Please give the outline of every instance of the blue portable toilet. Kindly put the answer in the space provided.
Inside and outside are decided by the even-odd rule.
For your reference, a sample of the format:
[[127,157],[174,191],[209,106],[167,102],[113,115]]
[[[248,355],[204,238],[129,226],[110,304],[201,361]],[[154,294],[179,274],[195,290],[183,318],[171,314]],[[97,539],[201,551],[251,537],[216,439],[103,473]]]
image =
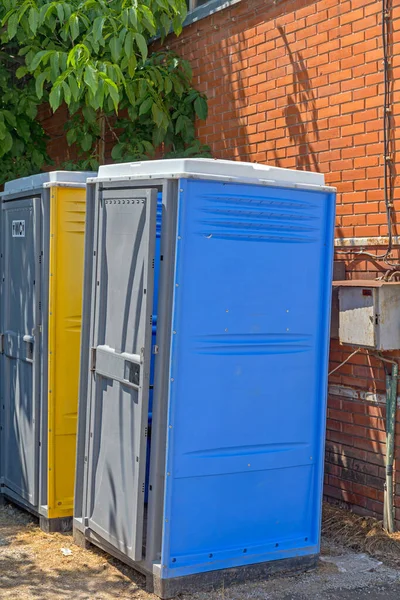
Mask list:
[[322,495],[335,190],[324,185],[324,175],[263,165],[208,159],[177,159],[101,166],[97,177],[88,181],[86,251],[74,528],[76,543],[93,543],[147,575],[148,588],[165,599],[179,592],[269,575],[274,572],[303,569],[314,565],[319,554]]

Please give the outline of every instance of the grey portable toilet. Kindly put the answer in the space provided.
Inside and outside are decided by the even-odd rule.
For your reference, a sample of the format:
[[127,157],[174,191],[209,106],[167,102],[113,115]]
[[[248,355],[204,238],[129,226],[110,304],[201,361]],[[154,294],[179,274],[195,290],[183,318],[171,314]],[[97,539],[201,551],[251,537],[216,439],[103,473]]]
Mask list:
[[315,565],[319,551],[323,470],[335,190],[324,185],[324,175],[247,163],[202,159],[180,159],[105,166],[88,182],[84,297],[74,525],[75,542],[96,544],[145,574],[149,588],[165,599],[183,591]]
[[85,191],[87,177],[95,173],[56,171],[7,182],[1,197],[1,288],[0,327],[1,350],[0,361],[1,382],[0,439],[0,500],[8,498],[39,516],[41,527],[48,532],[71,527],[73,508],[80,340],[84,253]]

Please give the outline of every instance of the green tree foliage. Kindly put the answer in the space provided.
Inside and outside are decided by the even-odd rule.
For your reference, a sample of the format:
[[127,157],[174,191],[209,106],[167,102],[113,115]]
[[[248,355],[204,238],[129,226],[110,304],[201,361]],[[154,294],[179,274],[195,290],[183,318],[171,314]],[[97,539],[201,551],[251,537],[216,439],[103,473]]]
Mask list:
[[40,170],[44,162],[50,162],[46,152],[46,138],[42,128],[36,119],[38,102],[35,92],[33,80],[25,83],[16,82],[11,67],[2,64],[0,55],[0,185],[10,179],[31,174]]
[[[14,76],[23,83],[12,84],[17,96],[31,99],[31,106],[48,101],[55,112],[64,102],[68,107],[71,117],[67,127],[67,140],[78,147],[81,159],[78,166],[95,168],[104,158],[104,138],[111,138],[113,144],[112,155],[115,160],[134,160],[152,156],[156,152],[165,156],[185,156],[206,154],[207,150],[196,140],[194,126],[195,117],[205,119],[207,115],[207,103],[205,97],[193,88],[191,70],[188,63],[175,55],[165,52],[148,55],[148,42],[156,35],[163,37],[171,31],[180,34],[186,13],[186,0],[71,0],[64,2],[47,2],[43,0],[1,0],[0,11],[2,29],[0,33],[0,62],[7,78],[7,65],[19,63]],[[9,135],[13,136],[16,127],[5,117],[6,124],[2,131],[0,115],[0,142],[3,134],[7,140],[3,158],[11,151]],[[33,124],[36,119],[32,116],[30,131],[34,138],[43,142],[43,134]]]

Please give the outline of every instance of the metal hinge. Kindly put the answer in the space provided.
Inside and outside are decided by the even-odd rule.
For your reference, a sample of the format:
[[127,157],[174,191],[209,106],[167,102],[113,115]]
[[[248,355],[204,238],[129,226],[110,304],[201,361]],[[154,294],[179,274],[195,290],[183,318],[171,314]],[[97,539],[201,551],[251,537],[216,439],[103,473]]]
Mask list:
[[90,369],[93,373],[95,371],[96,367],[96,348],[94,347],[92,347],[90,351]]
[[4,335],[2,332],[0,335],[0,353],[3,354],[4,352]]
[[159,346],[158,345],[154,345],[153,348],[153,354],[158,354],[159,350]]

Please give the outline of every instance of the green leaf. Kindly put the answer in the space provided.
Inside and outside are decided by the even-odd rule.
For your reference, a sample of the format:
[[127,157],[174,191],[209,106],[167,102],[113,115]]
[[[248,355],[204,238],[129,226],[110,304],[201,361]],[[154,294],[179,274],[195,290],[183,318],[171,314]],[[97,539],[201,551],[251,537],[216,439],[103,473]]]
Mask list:
[[99,79],[98,81],[98,85],[95,97],[95,100],[97,108],[102,108],[104,104],[105,91],[105,87],[103,79]]
[[143,140],[142,143],[147,153],[150,154],[154,152],[154,148],[152,144],[148,141],[147,140]]
[[57,109],[58,109],[61,104],[62,100],[62,89],[60,85],[56,85],[58,86],[53,86],[53,87],[50,93],[49,98],[50,105],[54,113]]
[[8,21],[7,33],[10,40],[15,36],[19,25],[18,15],[17,11],[10,16],[10,17]]
[[128,31],[128,32],[125,39],[124,48],[125,53],[128,58],[128,59],[132,57],[133,53],[133,49],[134,39],[132,31]]
[[165,91],[167,95],[171,93],[172,89],[172,83],[170,79],[168,78],[166,78],[164,82]]
[[29,123],[25,118],[20,118],[18,119],[17,120],[17,130],[19,135],[27,142],[29,141],[31,133]]
[[23,66],[22,66],[18,68],[16,72],[16,77],[19,79],[23,78],[28,72],[28,71],[27,67]]
[[31,62],[28,66],[29,70],[32,72],[36,70],[44,58],[44,57],[49,55],[50,53],[51,55],[51,51],[44,50],[37,53],[34,57]]
[[207,118],[208,112],[208,107],[207,103],[205,99],[199,95],[196,99],[194,103],[194,105],[195,111],[199,119],[204,120]]
[[104,80],[107,85],[108,88],[108,92],[111,98],[115,111],[118,112],[118,108],[120,99],[118,88],[115,83],[111,80],[107,78],[107,79]]
[[122,45],[120,40],[119,37],[114,36],[110,41],[109,46],[110,44],[110,49],[112,58],[115,63],[119,61],[121,54],[122,49]]
[[8,110],[2,110],[0,114],[2,114],[4,117],[5,121],[7,121],[9,125],[11,125],[14,129],[17,125],[17,123],[16,118],[14,114]]
[[75,75],[71,74],[68,78],[68,83],[71,91],[72,97],[76,102],[79,98],[79,94],[80,96],[79,88],[76,79]]
[[153,13],[152,12],[145,4],[142,4],[141,9],[146,20],[147,20],[149,28],[151,34],[154,35],[156,29],[156,25]]
[[46,79],[47,75],[44,71],[43,73],[40,73],[36,79],[35,85],[37,97],[42,100],[43,95],[43,91],[44,83]]
[[93,30],[93,36],[95,40],[95,41],[99,42],[99,41],[104,39],[102,33],[105,21],[105,17],[103,16],[99,16],[94,20],[93,27],[92,32]]
[[141,115],[145,114],[149,112],[153,104],[153,98],[149,96],[141,103],[139,111],[139,115]]
[[36,149],[33,149],[32,152],[32,160],[35,165],[39,168],[43,165],[44,159],[44,155]]
[[56,80],[59,75],[59,57],[58,52],[53,52],[50,57],[51,75],[53,80]]
[[94,124],[96,121],[96,113],[91,107],[87,106],[86,106],[82,109],[82,113],[85,120],[86,121],[90,124]]
[[85,70],[84,76],[84,80],[86,84],[87,84],[93,95],[93,97],[96,93],[98,78],[97,72],[95,70],[92,66],[88,65]]
[[83,150],[85,151],[89,151],[92,145],[93,141],[92,135],[91,135],[87,133],[82,139],[80,144]]
[[137,67],[137,63],[136,56],[133,54],[130,58],[128,62],[128,73],[131,78],[133,78]]
[[77,15],[74,14],[70,16],[69,23],[69,27],[72,40],[73,42],[79,35],[79,29],[80,31],[79,24],[79,19]]
[[64,7],[62,3],[58,2],[57,1],[56,7],[58,18],[61,24],[63,23],[65,18]]
[[143,35],[139,33],[136,33],[135,36],[136,43],[138,47],[144,61],[145,61],[148,55],[148,49],[146,41]]
[[[5,119],[1,118],[0,122],[0,141],[2,141],[4,140],[7,133],[7,129],[5,125],[4,120]],[[0,112],[1,117],[2,117],[2,116]],[[0,147],[1,149],[1,144]]]
[[76,141],[77,135],[77,131],[74,127],[67,132],[66,137],[68,145],[70,145],[70,146]]
[[163,27],[164,31],[164,33],[167,35],[169,33],[171,26],[171,21],[167,15],[165,13],[161,15],[161,23]]
[[114,160],[119,160],[123,157],[123,153],[125,148],[125,144],[120,142],[121,143],[117,143],[112,149],[111,155]]
[[10,133],[7,131],[5,134],[4,139],[3,139],[0,147],[0,151],[1,155],[3,155],[10,151],[12,147],[13,143],[13,139]]
[[39,23],[42,24],[44,23],[46,16],[46,15],[48,8],[48,4],[44,4],[40,9],[39,14]]
[[173,32],[174,30],[175,35],[179,36],[181,33],[183,28],[182,25],[184,19],[182,19],[182,14],[175,16],[172,22]]
[[37,105],[32,102],[26,107],[25,112],[27,117],[33,121],[36,118],[37,114]]
[[182,84],[177,76],[175,76],[173,80],[173,85],[175,92],[179,95],[177,96],[182,96],[184,89],[184,88]]
[[38,28],[39,20],[39,14],[38,10],[34,7],[32,7],[29,12],[29,18],[28,20],[30,28],[34,36],[36,33]]
[[69,105],[71,101],[71,91],[67,83],[64,81],[62,84],[63,91],[66,104]]
[[158,127],[162,127],[164,119],[164,112],[158,107],[156,103],[155,102],[152,106],[152,115],[155,122]]
[[131,24],[134,29],[137,29],[138,24],[137,13],[137,9],[132,7],[132,8],[129,9],[129,19]]
[[185,125],[185,120],[186,118],[184,116],[180,115],[177,119],[175,129],[175,133],[179,133],[184,129]]

